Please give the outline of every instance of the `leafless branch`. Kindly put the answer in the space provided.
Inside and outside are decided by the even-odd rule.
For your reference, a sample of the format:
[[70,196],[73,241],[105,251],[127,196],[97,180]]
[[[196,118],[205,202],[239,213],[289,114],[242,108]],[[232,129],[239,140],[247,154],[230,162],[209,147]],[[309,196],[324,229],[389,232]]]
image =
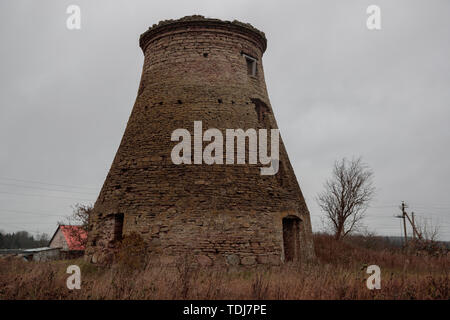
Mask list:
[[325,190],[319,194],[316,200],[318,204],[325,214],[325,218],[334,233],[337,239],[344,237],[357,229],[360,225],[370,201],[373,197],[375,190],[373,183],[373,173],[367,165],[362,162],[361,158],[348,160],[344,158],[340,161],[336,161],[334,165],[332,177],[325,182],[324,186]]

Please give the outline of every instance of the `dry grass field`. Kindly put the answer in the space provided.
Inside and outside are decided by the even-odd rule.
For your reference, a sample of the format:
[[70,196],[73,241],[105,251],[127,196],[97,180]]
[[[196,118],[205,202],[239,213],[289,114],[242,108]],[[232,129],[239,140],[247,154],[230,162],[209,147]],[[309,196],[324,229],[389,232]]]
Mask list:
[[[355,237],[339,243],[327,235],[315,235],[315,249],[318,260],[315,264],[299,266],[290,265],[268,268],[261,267],[246,269],[234,268],[212,269],[194,267],[185,261],[174,267],[167,267],[123,262],[107,267],[96,266],[86,263],[82,259],[41,263],[24,261],[12,258],[0,259],[0,299],[248,299],[450,299],[449,273],[450,259],[448,254],[435,255],[411,253],[404,253],[401,249],[391,247],[374,238],[364,237]],[[66,267],[72,264],[80,265],[82,275],[81,290],[68,290],[66,286]],[[373,264],[378,265],[381,269],[381,290],[368,290],[366,286],[366,267]]]

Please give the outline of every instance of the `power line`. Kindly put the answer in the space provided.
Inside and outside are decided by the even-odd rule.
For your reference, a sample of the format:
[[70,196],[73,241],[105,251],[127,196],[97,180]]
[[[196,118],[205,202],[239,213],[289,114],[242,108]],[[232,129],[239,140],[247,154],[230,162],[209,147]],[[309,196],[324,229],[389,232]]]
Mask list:
[[83,192],[67,190],[55,189],[50,189],[41,187],[33,186],[29,186],[13,184],[4,183],[0,182],[0,185],[10,186],[22,188],[27,188],[39,190],[52,191],[69,193],[86,194],[94,195],[96,193],[88,192]]
[[439,213],[426,211],[418,211],[416,212],[420,215],[434,215],[442,217],[444,217],[445,214],[447,214],[443,212]]
[[33,180],[29,180],[10,178],[0,177],[0,180],[6,180],[20,182],[32,183],[46,185],[64,187],[68,188],[83,189],[93,189],[98,190],[98,188],[97,187],[85,186],[66,185],[62,184],[57,184],[39,181]]
[[[17,227],[17,224],[24,225],[30,225],[30,224],[34,226],[38,225],[37,224],[36,222],[28,221],[25,221],[21,222],[17,222],[13,224],[13,226]],[[3,225],[3,224],[7,225],[11,225],[9,222],[5,223],[2,222],[1,224]],[[42,225],[48,225],[48,223],[47,222],[43,222],[43,223],[40,224]]]
[[47,216],[62,217],[66,215],[57,214],[54,214],[39,212],[26,211],[16,210],[9,210],[0,209],[0,213],[3,212],[15,213],[24,214],[29,214],[42,217]]
[[398,218],[398,215],[393,215],[395,214],[388,216],[382,216],[376,217],[378,216],[365,216],[364,219],[371,219],[372,222],[379,219],[383,222],[388,222],[392,220],[392,218]]
[[47,197],[65,199],[76,200],[89,201],[93,201],[93,199],[74,198],[68,197],[62,197],[49,195],[45,195],[27,194],[18,193],[6,192],[0,191],[1,194],[7,194],[21,196],[28,196],[43,197]]
[[10,226],[11,227],[15,228],[19,231],[26,231],[30,233],[41,234],[44,232],[34,231],[23,230],[23,227],[18,227],[17,225],[8,223],[5,223],[5,224]]
[[420,207],[435,208],[450,209],[450,205],[448,204],[438,204],[437,206],[434,204],[429,204],[417,203],[413,202],[412,205],[415,207]]
[[394,205],[382,205],[380,206],[369,206],[369,208],[395,208],[399,206]]

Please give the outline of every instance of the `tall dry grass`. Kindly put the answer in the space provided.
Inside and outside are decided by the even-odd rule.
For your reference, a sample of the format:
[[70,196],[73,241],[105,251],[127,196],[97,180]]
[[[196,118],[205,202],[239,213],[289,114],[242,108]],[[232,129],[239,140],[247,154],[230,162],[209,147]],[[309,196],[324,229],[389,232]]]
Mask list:
[[[212,269],[195,267],[186,261],[181,261],[177,266],[169,267],[145,265],[141,270],[130,268],[129,265],[117,264],[110,267],[101,267],[86,263],[82,260],[62,261],[43,263],[26,262],[16,259],[0,259],[0,299],[449,299],[449,256],[419,256],[404,253],[400,250],[379,245],[368,245],[366,240],[351,239],[346,242],[337,242],[327,235],[315,235],[315,246],[318,259],[317,263],[308,265],[284,265],[280,267],[257,267],[249,269],[232,268]],[[82,272],[82,285],[80,290],[68,290],[66,286],[66,267],[71,264],[78,264]],[[368,290],[365,283],[368,276],[365,271],[367,266],[373,264],[379,265],[382,271],[381,290]]]

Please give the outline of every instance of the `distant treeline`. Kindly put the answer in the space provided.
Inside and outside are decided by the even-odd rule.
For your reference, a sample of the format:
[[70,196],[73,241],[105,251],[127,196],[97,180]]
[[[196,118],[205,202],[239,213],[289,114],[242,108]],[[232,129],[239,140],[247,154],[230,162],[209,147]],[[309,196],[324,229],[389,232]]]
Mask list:
[[5,233],[0,230],[0,249],[26,249],[33,248],[44,247],[48,246],[49,238],[47,234],[43,233],[44,234],[39,234],[35,237],[26,231],[21,231],[13,233]]

